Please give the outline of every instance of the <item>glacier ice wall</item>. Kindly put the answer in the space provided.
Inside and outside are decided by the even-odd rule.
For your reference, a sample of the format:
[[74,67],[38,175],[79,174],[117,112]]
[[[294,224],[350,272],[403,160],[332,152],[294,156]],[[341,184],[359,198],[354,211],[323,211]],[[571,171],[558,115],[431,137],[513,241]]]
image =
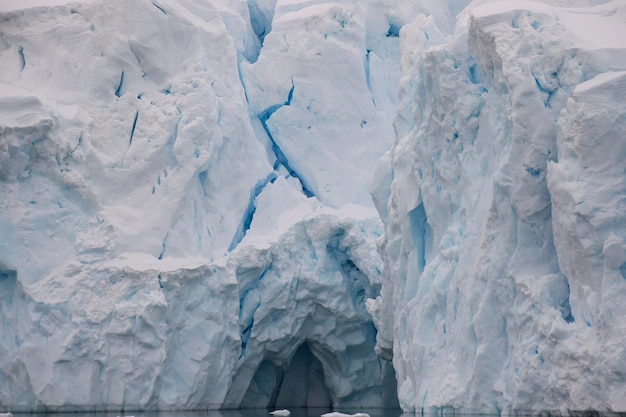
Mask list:
[[369,167],[393,144],[392,119],[400,73],[398,29],[416,6],[357,2],[211,1],[98,1],[31,0],[23,3],[0,2],[0,409],[50,411],[157,409],[191,409],[307,405],[362,406],[398,405],[392,365],[374,353],[376,331],[364,300],[380,294],[382,261],[374,245],[383,228],[368,196]]
[[[269,394],[257,393],[254,380],[263,362],[284,372],[289,371],[297,348],[306,345],[320,365],[321,388],[328,390],[329,405],[340,406],[380,406],[394,403],[395,387],[381,384],[393,373],[390,363],[384,364],[373,351],[375,329],[365,309],[364,298],[374,296],[380,286],[379,261],[373,241],[383,231],[367,209],[358,217],[330,212],[299,222],[278,240],[264,247],[241,246],[226,261],[209,264],[203,259],[157,259],[148,254],[127,253],[96,263],[91,253],[73,257],[33,286],[25,287],[15,282],[15,275],[3,277],[2,402],[16,410],[61,410],[178,409],[234,407],[266,407],[281,390],[281,384],[262,386]],[[282,403],[286,406],[296,405],[289,398]],[[290,387],[301,389],[299,380]]]
[[382,296],[367,304],[379,328],[377,351],[388,358],[392,355],[403,409],[433,411],[447,409],[494,413],[586,410],[625,411],[626,371],[622,300],[626,294],[624,175],[626,111],[623,98],[626,63],[626,9],[623,2],[600,2],[596,5],[582,1],[575,4],[523,2],[475,2],[459,15],[453,35],[429,16],[418,16],[401,30],[402,76],[399,107],[395,122],[397,137],[392,151],[380,160],[370,188],[386,228],[380,244],[385,263]]
[[623,194],[626,45],[626,9],[620,0],[453,1],[122,0],[29,0],[19,4],[0,0],[0,407],[20,411],[167,409],[303,406],[389,406],[399,401],[405,410],[460,409],[483,412],[598,410],[626,411],[622,309],[626,270]]

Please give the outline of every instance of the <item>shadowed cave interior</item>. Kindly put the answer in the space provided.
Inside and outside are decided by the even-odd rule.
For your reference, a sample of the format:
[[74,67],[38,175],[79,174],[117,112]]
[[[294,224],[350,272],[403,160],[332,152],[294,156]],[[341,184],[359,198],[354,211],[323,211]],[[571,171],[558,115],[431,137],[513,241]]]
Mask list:
[[241,404],[241,408],[263,408],[273,409],[303,407],[332,408],[332,394],[326,386],[321,362],[312,353],[307,343],[303,343],[297,350],[288,366],[284,368],[276,365],[266,360],[262,361],[252,379]]

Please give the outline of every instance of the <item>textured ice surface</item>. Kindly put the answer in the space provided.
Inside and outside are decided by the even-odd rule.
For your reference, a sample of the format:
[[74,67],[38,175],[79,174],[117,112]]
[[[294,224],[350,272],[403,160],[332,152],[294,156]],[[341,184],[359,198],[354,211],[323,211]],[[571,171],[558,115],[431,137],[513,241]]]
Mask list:
[[370,188],[386,225],[382,246],[385,262],[382,297],[367,303],[379,329],[377,350],[388,357],[393,353],[401,405],[406,409],[438,410],[452,408],[490,413],[550,410],[626,410],[625,393],[624,298],[626,294],[624,175],[625,129],[626,9],[623,2],[515,2],[475,2],[459,16],[454,36],[442,38],[446,31],[430,18],[418,17],[400,32],[403,68],[399,108],[395,123],[398,136],[390,156],[381,159]]
[[15,410],[199,409],[224,407],[391,406],[396,399],[395,367],[401,404],[406,410],[462,408],[466,411],[497,412],[588,409],[626,411],[626,357],[623,301],[626,290],[625,176],[626,6],[619,0],[465,1],[184,0],[0,1],[0,407]]
[[379,293],[382,262],[374,244],[383,229],[367,193],[370,167],[393,143],[392,121],[399,75],[399,38],[387,33],[401,23],[392,6],[375,4],[255,1],[61,1],[34,0],[27,2],[0,1],[0,407],[15,410],[83,410],[176,409],[320,405],[379,406],[395,403],[393,367],[374,353],[376,331],[364,302]]
[[[53,409],[196,408],[245,405],[266,407],[281,386],[261,385],[270,395],[257,394],[254,379],[269,366],[288,373],[294,366],[294,352],[305,343],[320,365],[321,388],[330,391],[329,401],[338,406],[382,406],[388,395],[393,400],[396,391],[384,392],[380,385],[392,367],[382,364],[373,350],[375,331],[364,305],[364,298],[373,296],[380,286],[379,262],[372,241],[381,233],[379,224],[367,211],[360,218],[328,212],[300,222],[265,248],[241,246],[223,263],[207,264],[205,259],[157,259],[147,254],[125,253],[105,261],[94,262],[94,253],[75,256],[34,285],[23,288],[10,273],[3,278],[3,402],[18,410],[32,407]],[[281,388],[302,390],[304,369],[294,371],[293,381]],[[279,406],[299,406],[291,396],[282,402]]]

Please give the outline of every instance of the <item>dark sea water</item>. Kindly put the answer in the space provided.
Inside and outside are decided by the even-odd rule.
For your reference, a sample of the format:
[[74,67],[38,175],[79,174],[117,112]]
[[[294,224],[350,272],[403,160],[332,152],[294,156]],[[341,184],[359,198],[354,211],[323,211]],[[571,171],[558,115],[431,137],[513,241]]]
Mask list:
[[[14,417],[272,417],[268,410],[262,409],[239,409],[235,410],[180,411],[164,411],[128,412],[122,413],[114,412],[32,413],[14,413]],[[460,410],[448,409],[430,413],[403,413],[401,409],[384,409],[380,408],[356,409],[350,408],[331,410],[323,408],[289,408],[291,413],[290,417],[319,417],[323,414],[333,411],[349,414],[360,413],[366,413],[371,417],[451,417],[455,416],[472,417],[498,417],[498,415],[477,414]],[[512,412],[506,414],[515,417],[534,416],[532,417],[626,417],[626,413],[612,412],[584,411],[552,412]]]
[[[144,412],[140,411],[135,412],[129,411],[124,413],[114,412],[81,412],[69,413],[65,412],[61,413],[14,413],[14,417],[273,417],[266,409],[237,409],[235,410],[182,411],[148,411]],[[343,409],[331,410],[324,408],[289,408],[291,413],[290,417],[319,417],[323,414],[333,411],[337,411],[349,414],[358,413],[366,413],[373,417],[399,417],[403,415],[402,409],[355,409],[349,408]],[[412,417],[416,415],[412,413],[404,415],[408,417]]]

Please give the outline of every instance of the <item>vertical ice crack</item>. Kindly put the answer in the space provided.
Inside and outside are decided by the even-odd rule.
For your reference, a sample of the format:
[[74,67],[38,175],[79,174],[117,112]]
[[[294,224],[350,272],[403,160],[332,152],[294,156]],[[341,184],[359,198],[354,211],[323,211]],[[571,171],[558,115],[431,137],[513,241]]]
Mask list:
[[263,47],[265,37],[272,31],[273,9],[271,15],[266,15],[261,9],[256,2],[256,0],[248,0],[247,3],[251,27],[257,37],[259,44],[258,48],[255,52],[255,55],[248,57],[249,61],[253,63],[257,61],[261,50]]
[[119,82],[114,94],[115,94],[116,97],[120,97],[121,95],[122,90],[124,81],[124,76],[125,74],[123,70],[121,73]]
[[556,92],[557,88],[550,85],[547,80],[543,77],[538,77],[532,69],[531,74],[534,80],[536,86],[542,95],[542,100],[546,108],[551,109],[552,107],[551,101]]
[[18,53],[20,60],[20,71],[23,71],[25,67],[25,58],[23,46],[18,48]]
[[167,233],[162,243],[162,249],[158,257],[159,260],[163,259],[164,256],[167,248],[167,242],[169,235],[169,233]]
[[249,341],[254,323],[254,315],[256,311],[260,306],[260,301],[258,298],[248,297],[252,291],[258,290],[259,284],[270,270],[272,269],[272,263],[270,263],[248,287],[240,291],[240,295],[239,300],[240,304],[239,309],[239,319],[241,343],[241,349],[240,358],[244,356],[248,342]]
[[138,109],[135,114],[131,129],[129,138],[129,142],[128,146],[129,148],[132,144],[135,131],[137,123],[138,117]]
[[284,103],[274,105],[269,107],[258,115],[259,120],[271,143],[271,149],[276,158],[274,165],[274,169],[277,170],[282,165],[291,176],[299,181],[301,185],[302,191],[308,198],[316,196],[307,185],[307,184],[303,177],[294,169],[286,155],[280,147],[267,126],[267,122],[277,110],[285,106],[289,106],[291,103],[293,95],[295,89],[295,85],[292,78],[292,86]]
[[124,162],[124,160],[132,144],[135,131],[137,123],[139,113],[137,109],[136,111],[131,128],[131,130],[129,136],[129,141],[128,146],[121,159],[121,165],[123,168]]
[[159,11],[165,15],[167,15],[167,14],[164,8],[160,6],[154,2],[152,2],[152,5],[156,7]]
[[233,250],[241,241],[245,236],[251,225],[256,209],[256,200],[267,185],[273,183],[277,177],[276,171],[272,171],[268,176],[257,183],[251,191],[249,200],[241,221],[228,249],[229,252]]
[[371,98],[374,108],[376,108],[376,102],[373,95],[372,90],[370,71],[370,56],[371,50],[367,49],[366,52],[364,59],[364,74],[367,88],[370,94]]

